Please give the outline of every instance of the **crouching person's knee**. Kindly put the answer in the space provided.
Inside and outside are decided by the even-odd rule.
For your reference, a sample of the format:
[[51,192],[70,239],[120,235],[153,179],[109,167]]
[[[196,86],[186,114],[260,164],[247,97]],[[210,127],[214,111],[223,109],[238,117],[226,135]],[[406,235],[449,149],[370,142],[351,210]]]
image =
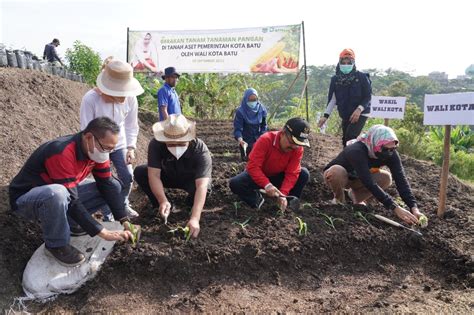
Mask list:
[[384,170],[380,170],[379,174],[380,178],[380,183],[379,185],[384,189],[388,188],[392,183],[392,177],[390,172]]
[[50,184],[52,185],[48,185],[44,186],[42,194],[43,194],[44,198],[44,202],[48,204],[50,206],[54,205],[61,206],[66,206],[69,204],[70,200],[70,195],[66,187],[62,185],[58,184]]
[[298,180],[300,181],[302,185],[306,185],[306,184],[310,179],[310,173],[308,169],[304,167],[302,167],[300,172]]

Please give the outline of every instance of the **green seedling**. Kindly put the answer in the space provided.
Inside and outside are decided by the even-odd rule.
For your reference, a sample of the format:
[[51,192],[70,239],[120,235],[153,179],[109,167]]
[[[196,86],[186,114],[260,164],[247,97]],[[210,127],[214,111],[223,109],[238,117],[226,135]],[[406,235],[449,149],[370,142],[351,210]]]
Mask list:
[[426,228],[428,225],[428,217],[427,219],[426,215],[421,215],[419,218],[418,224],[419,224],[421,228]]
[[241,228],[245,230],[246,228],[246,226],[248,226],[251,219],[251,217],[248,217],[247,220],[243,221],[245,222],[240,222],[234,221],[233,224],[239,225]]
[[354,214],[355,218],[360,219],[367,223],[368,225],[372,225],[368,220],[363,214],[361,211],[356,211]]
[[340,222],[344,222],[344,220],[339,218],[334,218],[330,216],[323,213],[319,213],[324,217],[325,221],[325,224],[329,226],[333,229],[336,230],[335,225],[335,223],[339,221]]
[[305,208],[311,209],[312,207],[311,203],[305,203],[301,205],[302,209],[307,209]]
[[307,233],[307,223],[302,220],[301,218],[297,217],[296,218],[297,220],[299,225],[299,229],[298,232],[299,236],[305,236]]
[[237,217],[238,211],[239,210],[241,206],[241,202],[235,201],[234,203],[233,201],[233,205],[235,210],[235,214]]
[[133,224],[129,222],[127,222],[128,226],[128,230],[131,232],[132,236],[130,240],[133,248],[134,247],[137,245],[139,239],[140,227]]
[[175,229],[172,229],[167,232],[170,233],[174,235],[178,232],[182,232],[184,235],[186,242],[189,241],[189,240],[191,236],[189,227],[184,227],[184,228],[178,225]]

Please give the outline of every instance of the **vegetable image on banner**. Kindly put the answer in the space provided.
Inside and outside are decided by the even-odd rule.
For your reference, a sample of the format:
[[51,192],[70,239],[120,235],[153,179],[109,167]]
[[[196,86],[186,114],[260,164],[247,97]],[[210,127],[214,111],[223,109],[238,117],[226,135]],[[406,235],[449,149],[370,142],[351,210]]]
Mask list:
[[301,25],[296,25],[253,28],[217,30],[167,31],[128,31],[128,61],[133,67],[135,72],[153,72],[157,73],[170,66],[177,68],[179,72],[196,73],[295,73],[299,71],[299,53],[300,47]]

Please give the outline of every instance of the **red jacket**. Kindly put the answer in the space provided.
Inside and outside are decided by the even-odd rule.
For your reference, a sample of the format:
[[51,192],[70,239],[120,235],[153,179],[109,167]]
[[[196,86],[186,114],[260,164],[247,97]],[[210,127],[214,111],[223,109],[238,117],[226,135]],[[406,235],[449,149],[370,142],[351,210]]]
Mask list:
[[270,183],[269,177],[274,176],[283,172],[285,173],[284,181],[279,189],[283,194],[288,195],[290,191],[294,186],[299,176],[301,169],[301,162],[304,150],[301,146],[296,150],[285,152],[281,151],[280,146],[280,138],[283,132],[267,132],[260,137],[254,145],[249,157],[247,167],[247,171],[255,183],[259,186],[263,188]]

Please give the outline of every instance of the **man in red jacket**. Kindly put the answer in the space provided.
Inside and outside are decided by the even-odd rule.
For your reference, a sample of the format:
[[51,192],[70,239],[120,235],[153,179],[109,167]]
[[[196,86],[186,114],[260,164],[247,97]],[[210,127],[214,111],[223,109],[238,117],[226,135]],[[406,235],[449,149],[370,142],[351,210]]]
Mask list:
[[281,131],[267,132],[258,139],[251,152],[247,166],[245,171],[230,180],[229,185],[232,192],[236,194],[252,208],[260,208],[264,200],[258,189],[264,189],[267,196],[277,198],[281,211],[285,210],[287,206],[287,199],[283,197],[288,195],[300,197],[304,186],[309,181],[309,171],[305,168],[301,168],[301,162],[303,155],[303,146],[310,147],[308,137],[310,130],[310,125],[304,119],[298,118],[289,119]]

